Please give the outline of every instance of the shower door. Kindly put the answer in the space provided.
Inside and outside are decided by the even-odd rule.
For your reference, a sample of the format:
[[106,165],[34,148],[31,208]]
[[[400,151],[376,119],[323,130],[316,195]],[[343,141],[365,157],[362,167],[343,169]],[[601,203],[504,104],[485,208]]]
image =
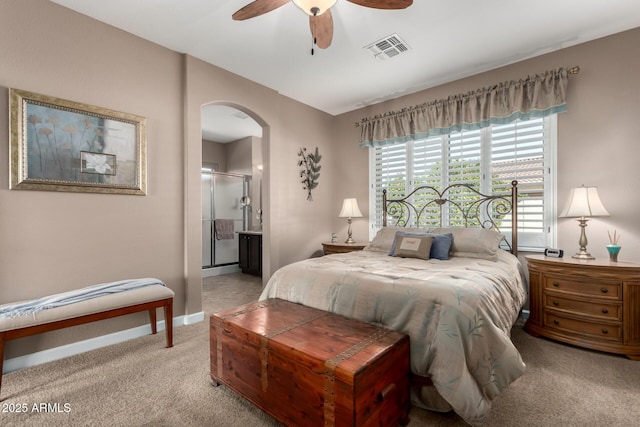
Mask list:
[[246,206],[240,201],[248,194],[248,176],[213,172],[202,172],[202,264],[203,268],[219,267],[238,263],[238,234],[233,232],[233,238],[217,240],[214,231],[214,220],[219,219],[233,219],[234,231],[245,231],[248,218]]

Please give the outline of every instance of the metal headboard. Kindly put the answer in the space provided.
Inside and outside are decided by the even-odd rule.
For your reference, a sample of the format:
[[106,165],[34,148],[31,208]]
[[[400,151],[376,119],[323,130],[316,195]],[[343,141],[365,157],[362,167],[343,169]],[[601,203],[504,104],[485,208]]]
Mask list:
[[[439,212],[437,223],[430,223],[429,225],[440,227],[445,216],[450,214],[453,206],[454,215],[458,214],[464,227],[475,226],[499,230],[499,222],[505,215],[512,214],[512,234],[511,243],[505,240],[512,254],[517,255],[518,242],[517,227],[517,202],[518,192],[517,187],[518,181],[512,180],[510,194],[485,195],[467,184],[453,184],[442,190],[427,185],[418,187],[402,198],[396,199],[387,199],[387,189],[382,190],[383,212],[383,227],[387,227],[389,215],[396,220],[391,225],[404,227],[409,226],[417,226],[429,222],[426,218],[432,219],[435,211]],[[464,200],[453,199],[451,195],[463,190]],[[441,209],[448,204],[448,210]]]

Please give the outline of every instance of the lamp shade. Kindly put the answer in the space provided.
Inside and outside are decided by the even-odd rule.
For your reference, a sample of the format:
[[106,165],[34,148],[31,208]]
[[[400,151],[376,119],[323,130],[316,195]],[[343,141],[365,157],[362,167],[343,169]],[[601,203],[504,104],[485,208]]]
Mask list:
[[362,213],[359,209],[357,201],[355,198],[348,198],[344,199],[342,208],[339,214],[339,218],[353,218],[362,217]]
[[[311,16],[317,15],[321,15],[329,9],[335,4],[337,0],[292,0],[294,4],[307,14]],[[315,8],[319,9],[314,13],[312,10]]]
[[581,187],[571,189],[566,206],[559,216],[562,217],[586,217],[609,216],[608,212],[605,208],[600,200],[597,189],[596,187],[587,187],[583,186]]

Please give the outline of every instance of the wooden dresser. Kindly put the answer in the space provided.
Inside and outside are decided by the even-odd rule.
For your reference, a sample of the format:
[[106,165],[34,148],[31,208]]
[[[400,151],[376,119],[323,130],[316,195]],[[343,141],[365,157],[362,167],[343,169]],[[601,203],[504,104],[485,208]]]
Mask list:
[[578,260],[571,258],[553,258],[541,256],[527,256],[530,280],[530,315],[524,327],[527,332],[535,336],[542,336],[582,347],[625,355],[632,360],[640,360],[640,264],[625,262],[611,262],[605,259],[587,260]]

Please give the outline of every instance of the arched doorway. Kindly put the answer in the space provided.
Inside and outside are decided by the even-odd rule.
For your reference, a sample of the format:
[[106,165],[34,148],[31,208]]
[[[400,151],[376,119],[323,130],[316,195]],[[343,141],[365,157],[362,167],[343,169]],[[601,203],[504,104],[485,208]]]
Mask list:
[[[202,150],[202,255],[203,277],[239,272],[238,253],[239,236],[237,231],[250,231],[262,234],[264,209],[262,140],[264,131],[257,115],[241,106],[226,102],[220,103],[215,102],[204,105],[201,110]],[[227,232],[220,233],[221,222]]]

